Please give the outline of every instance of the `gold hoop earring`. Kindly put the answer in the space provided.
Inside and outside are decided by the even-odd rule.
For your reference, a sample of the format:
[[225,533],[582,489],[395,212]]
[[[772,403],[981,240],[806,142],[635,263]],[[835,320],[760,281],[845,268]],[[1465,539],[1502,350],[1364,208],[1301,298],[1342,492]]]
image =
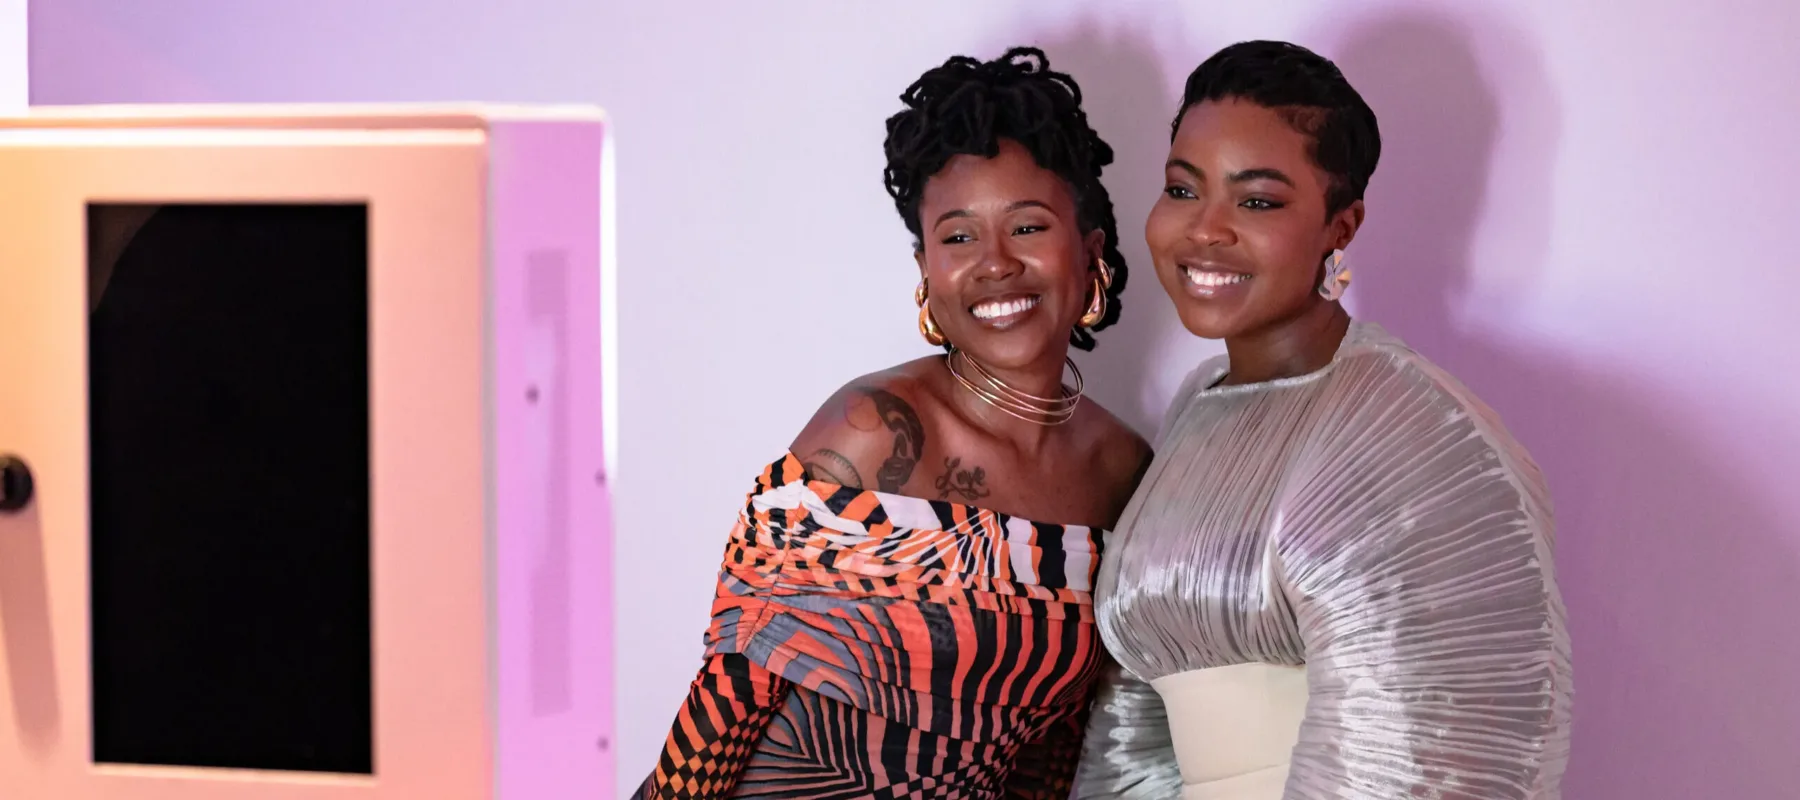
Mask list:
[[942,346],[946,343],[947,339],[932,317],[927,303],[928,297],[928,291],[925,282],[921,281],[915,289],[915,302],[920,308],[918,326],[921,336],[932,346]]
[[1096,275],[1093,284],[1094,292],[1086,312],[1079,320],[1081,327],[1092,328],[1104,318],[1107,310],[1106,293],[1110,281],[1105,280],[1107,271],[1103,266],[1100,274]]
[[1097,268],[1105,289],[1111,290],[1114,280],[1114,276],[1113,269],[1105,262],[1103,258],[1096,258]]

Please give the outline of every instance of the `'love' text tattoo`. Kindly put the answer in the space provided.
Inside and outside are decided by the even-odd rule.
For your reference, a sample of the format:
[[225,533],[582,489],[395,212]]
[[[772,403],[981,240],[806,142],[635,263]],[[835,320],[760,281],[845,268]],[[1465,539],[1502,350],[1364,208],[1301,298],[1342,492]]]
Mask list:
[[985,488],[985,470],[979,466],[972,466],[967,469],[961,468],[961,458],[946,458],[944,474],[936,479],[936,487],[939,493],[939,499],[947,499],[954,493],[964,502],[972,502],[988,496],[991,492]]

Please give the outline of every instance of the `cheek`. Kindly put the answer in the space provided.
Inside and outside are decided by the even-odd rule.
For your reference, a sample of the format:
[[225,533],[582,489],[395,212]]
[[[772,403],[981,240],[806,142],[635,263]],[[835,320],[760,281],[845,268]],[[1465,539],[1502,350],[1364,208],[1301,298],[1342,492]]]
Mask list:
[[927,285],[931,303],[947,310],[961,305],[962,287],[968,272],[968,265],[951,253],[941,251],[928,253],[923,277]]
[[1088,254],[1083,243],[1077,242],[1074,248],[1066,252],[1062,259],[1050,267],[1055,273],[1045,276],[1062,288],[1059,293],[1063,295],[1063,304],[1068,313],[1078,317],[1088,305],[1093,283]]
[[1321,260],[1321,253],[1313,243],[1317,232],[1292,224],[1250,226],[1242,235],[1259,265],[1267,272],[1275,275],[1282,284],[1311,284]]
[[1043,280],[1053,283],[1076,283],[1084,278],[1090,261],[1083,238],[1077,236],[1041,234],[1023,237],[1016,242],[1016,255],[1029,263],[1035,264]]
[[1185,226],[1183,217],[1178,208],[1172,207],[1165,196],[1154,204],[1146,219],[1145,228],[1145,238],[1154,262],[1163,262],[1170,251],[1181,238]]

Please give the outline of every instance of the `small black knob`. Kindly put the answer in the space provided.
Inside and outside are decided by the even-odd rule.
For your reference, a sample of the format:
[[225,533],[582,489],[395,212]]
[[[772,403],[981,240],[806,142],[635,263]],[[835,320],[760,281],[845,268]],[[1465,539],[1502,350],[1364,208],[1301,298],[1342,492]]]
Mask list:
[[31,471],[22,459],[9,455],[0,455],[0,512],[14,512],[24,508],[32,499],[34,486]]

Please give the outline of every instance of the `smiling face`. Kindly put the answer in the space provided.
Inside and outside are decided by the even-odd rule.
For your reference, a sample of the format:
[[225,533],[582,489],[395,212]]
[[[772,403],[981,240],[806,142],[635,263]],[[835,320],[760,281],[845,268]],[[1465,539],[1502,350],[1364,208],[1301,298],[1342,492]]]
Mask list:
[[1059,175],[1038,165],[1024,147],[1010,140],[1001,140],[998,154],[992,159],[971,155],[957,155],[925,183],[919,208],[923,245],[917,256],[934,318],[951,343],[992,368],[1019,368],[1065,357],[1070,332],[1086,309],[1104,236],[1100,231],[1081,232],[1073,191]]
[[1244,100],[1199,103],[1186,111],[1175,136],[1165,170],[1165,189],[1146,222],[1146,238],[1160,282],[1174,302],[1184,326],[1199,337],[1218,339],[1254,336],[1279,328],[1329,304],[1317,292],[1323,259],[1329,252],[1349,245],[1363,217],[1362,201],[1328,216],[1326,202],[1329,175],[1313,163],[1310,138],[1290,125],[1280,112]]

